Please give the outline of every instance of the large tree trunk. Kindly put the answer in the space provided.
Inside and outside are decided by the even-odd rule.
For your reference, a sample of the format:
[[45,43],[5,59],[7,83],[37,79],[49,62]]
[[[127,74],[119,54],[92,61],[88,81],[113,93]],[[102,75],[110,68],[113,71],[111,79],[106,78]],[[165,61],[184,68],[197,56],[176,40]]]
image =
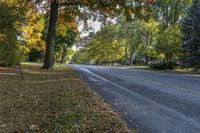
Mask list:
[[46,48],[45,55],[44,64],[43,68],[48,69],[52,67],[53,65],[53,61],[54,47],[55,43],[56,29],[56,25],[58,13],[58,7],[57,0],[52,0],[50,9],[50,13],[49,24],[47,37],[46,42]]

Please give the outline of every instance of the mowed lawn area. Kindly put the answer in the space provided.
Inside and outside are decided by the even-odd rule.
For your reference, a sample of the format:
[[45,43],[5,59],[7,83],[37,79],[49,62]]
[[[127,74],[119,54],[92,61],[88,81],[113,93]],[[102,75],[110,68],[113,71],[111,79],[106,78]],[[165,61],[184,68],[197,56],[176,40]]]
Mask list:
[[4,68],[0,67],[0,133],[22,133],[26,132],[53,133],[120,133],[129,133],[133,131],[128,130],[125,123],[121,121],[117,114],[113,112],[111,108],[97,95],[88,88],[84,82],[80,80],[79,76],[67,67],[57,67],[51,70],[46,70],[40,69],[40,65],[27,64],[22,66],[22,72],[23,70],[25,81],[21,80],[19,69],[18,67]]

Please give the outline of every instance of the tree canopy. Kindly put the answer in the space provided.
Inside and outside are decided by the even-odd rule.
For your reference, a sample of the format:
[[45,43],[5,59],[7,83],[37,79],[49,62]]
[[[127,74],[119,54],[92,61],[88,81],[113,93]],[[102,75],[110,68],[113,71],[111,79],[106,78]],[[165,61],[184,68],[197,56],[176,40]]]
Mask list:
[[[167,0],[118,0],[97,0],[95,1],[87,0],[8,0],[1,0],[0,11],[0,46],[0,64],[6,66],[16,64],[21,60],[29,60],[29,58],[36,60],[44,61],[43,68],[48,69],[52,67],[54,62],[66,62],[70,58],[67,54],[72,54],[72,46],[78,43],[77,50],[74,55],[78,62],[84,63],[93,62],[99,64],[117,62],[123,64],[148,64],[158,62],[165,62],[163,63],[175,62],[185,64],[196,69],[199,69],[198,37],[199,22],[198,9],[198,0]],[[88,22],[100,22],[100,30],[96,32],[97,28],[92,28]],[[81,25],[83,31],[88,32],[88,36],[81,36],[85,33],[79,30]]]

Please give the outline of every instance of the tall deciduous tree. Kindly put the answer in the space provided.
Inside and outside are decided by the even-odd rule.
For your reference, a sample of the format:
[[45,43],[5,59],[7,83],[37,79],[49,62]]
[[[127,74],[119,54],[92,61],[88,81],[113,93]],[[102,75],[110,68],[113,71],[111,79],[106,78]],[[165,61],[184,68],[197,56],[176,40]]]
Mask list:
[[43,39],[42,38],[45,25],[45,21],[43,15],[35,11],[31,10],[29,10],[26,14],[26,18],[27,18],[23,23],[23,25],[18,29],[21,33],[20,37],[19,35],[20,41],[20,47],[21,51],[23,54],[27,54],[33,49],[35,49],[37,51],[44,51],[45,49],[45,43]]
[[68,50],[70,48],[74,45],[77,33],[67,26],[65,25],[60,25],[59,29],[58,27],[57,29],[56,44],[56,50],[61,56],[60,62],[63,63],[64,63],[65,58]]
[[54,47],[55,41],[56,29],[56,25],[58,14],[58,1],[56,0],[51,0],[50,11],[49,25],[48,30],[46,42],[46,50],[45,54],[44,65],[43,67],[47,69],[50,69],[48,68],[52,67],[53,63],[53,59]]
[[151,49],[155,43],[156,40],[158,35],[159,29],[158,30],[159,23],[154,20],[155,19],[151,19],[148,21],[141,21],[140,25],[142,34],[141,37],[142,35],[143,46],[142,44],[143,53],[145,57],[145,64],[148,64],[149,60],[149,56],[151,51]]
[[157,42],[155,46],[155,50],[156,50],[158,54],[163,54],[164,56],[165,62],[172,62],[172,59],[175,57],[179,57],[180,53],[181,37],[180,29],[180,25],[175,25],[171,26],[165,30],[161,33],[159,35],[157,39]]
[[114,61],[120,60],[123,58],[124,54],[124,45],[118,38],[117,34],[116,34],[118,31],[118,26],[116,25],[109,25],[105,27],[104,27],[101,31],[97,32],[95,36],[90,43],[86,44],[84,51],[86,53],[87,57],[86,59],[90,61],[95,61],[97,64],[100,63],[104,62],[111,63]]
[[133,60],[133,57],[135,53],[138,48],[138,47],[142,42],[142,32],[140,24],[142,22],[138,20],[133,20],[135,21],[129,21],[121,22],[120,24],[119,37],[124,43],[125,51],[124,60],[124,64],[132,64]]

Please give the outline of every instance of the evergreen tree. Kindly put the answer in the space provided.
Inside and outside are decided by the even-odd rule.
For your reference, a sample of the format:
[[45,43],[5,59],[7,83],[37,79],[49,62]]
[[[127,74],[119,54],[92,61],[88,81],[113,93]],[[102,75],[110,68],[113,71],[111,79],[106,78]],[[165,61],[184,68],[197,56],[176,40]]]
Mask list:
[[188,65],[186,66],[192,68],[193,68],[196,70],[198,70],[200,67],[200,0],[193,0],[192,6],[190,8],[187,15],[183,21],[182,25],[183,41],[182,47],[183,53],[183,63]]

